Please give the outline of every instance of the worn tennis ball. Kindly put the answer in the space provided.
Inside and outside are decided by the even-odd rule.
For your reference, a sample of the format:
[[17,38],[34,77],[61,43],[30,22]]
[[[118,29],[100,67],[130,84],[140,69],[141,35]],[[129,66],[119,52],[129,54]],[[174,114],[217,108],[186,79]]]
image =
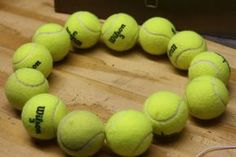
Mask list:
[[134,18],[127,14],[123,13],[120,13],[112,15],[111,16],[107,18],[107,19],[104,23],[102,29],[102,39],[105,44],[110,48],[113,50],[118,51],[125,51],[130,49],[136,44],[138,37],[139,31],[139,27],[137,23]]
[[167,53],[169,58],[171,62],[174,66],[175,67],[182,70],[188,70],[189,67],[191,62],[195,56],[207,50],[206,42],[205,42],[204,38],[195,32],[191,31],[181,31],[183,32],[179,32],[170,39],[172,40],[169,41]]
[[57,129],[59,123],[62,118],[67,114],[67,110],[65,104],[56,96],[49,94],[47,94],[43,93],[45,94],[40,94],[35,96],[28,100],[24,107],[23,108],[21,117],[22,119],[23,124],[28,133],[33,137],[37,139],[47,140],[52,139],[56,137]]
[[218,78],[226,84],[229,80],[231,71],[230,72],[230,67],[228,61],[221,55],[217,53],[213,52],[209,52],[205,53],[202,53],[196,56],[192,61],[189,68],[188,75],[191,80],[197,77],[204,75],[210,75]]
[[140,29],[139,36],[139,42],[141,46],[144,50],[146,52],[153,55],[161,55],[166,53],[167,52],[167,48],[169,41],[174,35],[176,32],[174,25],[168,20],[164,18],[160,17],[153,17],[144,22]]
[[80,48],[82,49],[89,48],[95,45],[98,41],[100,37],[101,31],[101,24],[98,18],[93,14],[87,11],[78,11],[69,16],[65,24],[65,27],[67,31],[70,36],[70,38],[74,47]]
[[41,25],[36,31],[33,37],[33,42],[35,42],[44,45],[50,52],[54,62],[59,61],[63,59],[68,53],[70,49],[71,45],[70,37],[66,30],[60,25],[58,24],[53,23],[49,23],[47,24]]
[[138,156],[142,154],[148,149],[151,144],[153,136],[152,131],[152,126],[150,122],[146,116],[142,113],[137,111],[131,110],[125,110],[116,113],[109,119],[105,127],[105,131],[107,144],[111,149],[113,151],[117,154],[121,156],[129,157],[132,156]]
[[187,85],[185,93],[186,100],[189,108],[190,114],[195,117],[201,119],[206,120],[215,118],[221,115],[225,110],[227,104],[229,100],[229,93],[225,85],[222,81],[215,77],[205,75],[203,76],[197,77],[194,79]]
[[48,49],[43,46],[43,45],[36,43],[28,43],[19,47],[16,51],[13,56],[12,63],[13,69],[16,70],[22,68],[32,68],[40,71],[45,75],[43,76],[48,77],[52,70],[53,64],[52,56],[51,55]]
[[152,123],[154,132],[158,135],[169,135],[181,132],[185,126],[188,118],[188,110],[187,105],[183,99],[181,97],[174,93],[166,91],[161,91],[153,94],[146,99],[144,106],[144,111],[146,115]]
[[17,70],[9,76],[5,84],[5,93],[8,100],[11,104],[14,107],[19,110],[21,110],[27,101],[32,97],[38,94],[43,93],[48,93],[49,87],[48,82],[45,78],[43,74],[41,72],[34,69],[28,68],[24,68]]
[[104,126],[101,120],[94,114],[90,112],[86,111],[73,111],[64,117],[60,123],[58,127],[57,136],[57,138],[59,145],[64,152],[72,156],[79,157],[86,157],[94,155],[102,146],[104,142],[105,137],[104,130]]

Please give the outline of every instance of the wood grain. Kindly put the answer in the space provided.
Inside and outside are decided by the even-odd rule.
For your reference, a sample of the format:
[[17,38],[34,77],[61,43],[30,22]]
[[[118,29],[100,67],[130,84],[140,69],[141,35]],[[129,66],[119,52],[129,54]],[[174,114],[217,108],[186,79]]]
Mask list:
[[[161,90],[168,90],[183,95],[185,87],[188,81],[186,72],[179,71],[172,67],[166,56],[158,57],[149,56],[143,52],[139,46],[126,53],[118,54],[108,49],[101,42],[93,48],[86,50],[77,50],[71,51],[67,58],[61,62],[54,65],[54,70],[49,78],[50,88],[50,92],[62,98],[68,106],[69,110],[82,109],[91,111],[95,113],[105,122],[114,113],[123,109],[131,109],[142,110],[142,105],[144,101],[151,93]],[[68,15],[55,13],[53,7],[53,2],[49,0],[34,1],[26,0],[10,0],[8,1],[0,0],[0,96],[0,148],[1,156],[6,156],[17,157],[21,156],[28,157],[32,156],[43,157],[58,157],[67,156],[58,148],[56,140],[48,141],[36,141],[30,138],[23,127],[20,118],[20,113],[16,111],[11,107],[6,98],[4,92],[4,85],[7,78],[12,72],[11,63],[11,58],[16,48],[25,43],[30,41],[35,30],[42,24],[49,22],[64,23]],[[202,150],[208,147],[218,145],[236,145],[236,108],[235,104],[236,100],[236,50],[207,40],[208,48],[221,53],[230,63],[232,74],[228,87],[230,91],[230,101],[227,107],[225,114],[216,120],[205,122],[194,119],[190,117],[184,130],[180,135],[164,140],[155,137],[151,148],[142,156],[149,157],[187,157],[194,156]],[[226,150],[209,153],[205,156],[214,157],[218,156],[231,157],[236,156],[236,150]],[[105,147],[95,156],[104,157],[110,157],[115,156]]]

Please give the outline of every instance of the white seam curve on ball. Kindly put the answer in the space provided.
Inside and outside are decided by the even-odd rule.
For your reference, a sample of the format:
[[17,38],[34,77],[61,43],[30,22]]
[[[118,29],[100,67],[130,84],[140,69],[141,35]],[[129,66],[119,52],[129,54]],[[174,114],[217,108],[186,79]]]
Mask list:
[[197,65],[197,64],[202,63],[206,63],[210,65],[212,65],[212,68],[213,66],[216,71],[217,71],[215,76],[218,77],[216,76],[220,77],[220,71],[217,66],[218,65],[213,64],[215,63],[208,60],[199,60],[201,61],[194,62],[190,67],[190,69]]
[[[55,104],[54,111],[53,109],[52,119],[51,119],[53,124],[54,124],[55,118],[55,116],[59,107],[60,102],[59,98],[57,98],[57,102]],[[54,127],[54,129],[55,134],[57,130],[57,126],[56,129],[54,125],[53,129]]]
[[138,144],[132,152],[132,154],[135,154],[138,149],[142,144],[145,139],[147,139],[151,134],[152,136],[152,132],[148,132],[150,133],[147,133],[144,137]]
[[184,103],[182,99],[181,99],[178,104],[177,110],[175,112],[172,116],[167,119],[163,120],[157,120],[155,119],[148,113],[146,108],[148,107],[145,107],[145,112],[146,110],[147,115],[150,119],[156,123],[156,122],[163,123],[164,122],[165,123],[171,120],[176,117],[179,112],[181,104]]
[[[113,120],[111,125],[110,123],[108,124],[110,124],[108,129],[106,130],[109,130],[109,133],[111,129],[112,131],[115,130],[116,126],[116,118],[115,120],[111,119]],[[125,116],[121,116],[121,115],[125,115],[127,113],[123,112],[118,114],[120,114],[120,118],[121,117],[123,118],[119,121],[126,121],[123,119],[127,118]],[[110,122],[110,121],[109,120],[109,122]],[[114,123],[114,121],[115,121],[115,122]],[[106,127],[107,127],[107,126],[106,125]]]
[[[188,107],[190,103],[190,101],[189,101],[187,96],[187,92],[185,92],[184,98],[186,99],[184,99],[187,105],[189,113],[192,113],[192,111],[191,107]],[[187,90],[186,89],[186,91],[187,91]]]
[[[73,152],[71,153],[76,153],[73,151],[81,151],[81,149],[82,149],[94,139],[95,136],[96,138],[99,134],[103,134],[105,133],[101,131],[94,135],[89,141],[79,148],[75,149],[77,150],[69,148],[68,148],[61,139],[61,135],[59,130],[57,136],[59,141],[63,147],[69,151]],[[72,115],[77,114],[78,111],[72,111],[70,114],[70,116],[68,116],[62,119],[62,121],[61,121],[59,126],[57,127],[61,127],[57,129],[61,130],[60,129],[62,126],[63,128],[64,123],[68,120],[66,119],[69,119]]]
[[[131,42],[135,40],[137,40],[139,34],[139,28],[137,28],[138,29],[137,32],[135,33],[135,35],[132,36],[132,38],[129,41],[131,41]],[[126,42],[124,47],[125,47],[125,49],[127,49],[127,47],[129,48],[132,48],[136,44],[136,42],[133,43],[133,45],[130,47],[130,45],[128,45],[129,44],[129,42]],[[136,38],[136,39],[135,38]],[[128,45],[128,46],[127,46]]]
[[34,50],[36,45],[34,43],[33,47],[31,47],[27,54],[29,54],[22,59],[16,62],[13,62],[13,63],[15,66],[21,63],[25,60],[31,56],[32,56],[32,53],[31,53],[33,50],[33,48]]
[[211,83],[213,88],[213,92],[217,98],[219,98],[220,101],[225,107],[226,105],[220,95],[220,93],[219,95],[216,89],[215,88],[216,86],[215,81],[216,83],[216,78],[213,77],[211,80]]
[[101,32],[97,31],[96,31],[86,26],[80,18],[80,16],[76,17],[78,18],[78,21],[81,26],[85,28],[91,32],[96,34]]
[[63,32],[64,28],[60,29],[59,31],[53,32],[40,32],[33,38],[37,38],[38,36],[45,35],[52,35]]
[[70,151],[74,151],[77,152],[82,150],[87,147],[88,144],[98,136],[101,134],[105,134],[101,131],[95,134],[84,144],[78,148],[74,149],[68,147],[64,144],[62,140],[60,140],[62,145],[67,149]]
[[[112,20],[111,25],[110,23],[109,28],[113,28],[113,26],[116,22],[117,20],[118,22],[119,17],[118,14],[119,16],[119,13],[112,16],[118,16],[118,17],[117,19],[116,17],[116,20]],[[108,29],[106,29],[102,34],[103,37],[108,31]],[[104,25],[104,24],[106,21],[102,24]]]
[[149,30],[148,31],[146,27],[143,27],[143,30],[147,33],[154,36],[157,36],[165,38],[169,40],[170,38],[170,37],[164,34],[157,33],[151,32]]
[[16,73],[14,74],[17,81],[22,84],[29,87],[37,87],[44,84],[46,81],[45,79],[41,82],[37,84],[33,84],[32,86],[32,84],[28,84],[22,81],[17,77]]
[[194,50],[194,51],[199,49],[203,47],[204,45],[205,47],[205,42],[203,38],[201,43],[198,47],[194,48],[189,48],[184,50],[180,52],[179,53],[175,58],[175,60],[174,61],[177,66],[178,64],[178,60],[181,55],[186,52],[190,50]]

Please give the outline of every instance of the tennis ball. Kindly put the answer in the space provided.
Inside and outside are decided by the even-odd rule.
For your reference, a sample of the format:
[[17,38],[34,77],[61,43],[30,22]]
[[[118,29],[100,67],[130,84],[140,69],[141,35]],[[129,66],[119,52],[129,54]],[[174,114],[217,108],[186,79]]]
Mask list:
[[21,110],[25,103],[32,97],[38,94],[43,93],[48,93],[49,88],[48,81],[47,81],[42,73],[34,69],[28,68],[23,68],[18,70],[17,70],[9,76],[5,84],[5,93],[8,100],[11,104],[14,107],[19,110]]
[[229,94],[227,89],[222,81],[217,78],[210,76],[205,75],[203,76],[197,77],[194,79],[187,85],[185,93],[186,100],[189,108],[190,114],[195,117],[201,119],[206,120],[215,118],[222,114],[225,110],[227,104],[229,100]]
[[138,156],[145,152],[151,144],[153,136],[152,131],[152,127],[150,122],[146,116],[142,113],[137,111],[131,110],[126,110],[115,113],[110,119],[109,119],[105,127],[105,131],[107,144],[111,149],[113,151],[117,154],[121,156]]
[[139,36],[139,42],[141,46],[144,50],[146,52],[153,55],[161,55],[167,52],[167,48],[169,41],[174,35],[176,32],[174,25],[168,20],[164,18],[160,17],[153,17],[144,22],[140,29]]
[[53,95],[49,94],[39,94],[29,99],[23,108],[21,117],[22,119],[23,124],[28,133],[33,137],[37,139],[48,140],[48,139],[52,139],[56,137],[57,129],[59,123],[62,118],[67,114],[67,110],[65,104],[57,97]]
[[22,68],[32,68],[40,71],[45,75],[43,76],[48,77],[52,70],[53,62],[52,57],[48,49],[43,46],[43,45],[35,43],[28,43],[19,47],[16,51],[13,56],[12,63],[14,71],[15,70]]
[[113,50],[118,51],[125,51],[130,49],[135,45],[138,38],[139,28],[138,24],[137,23],[134,18],[127,14],[122,13],[118,13],[118,14],[111,15],[111,16],[107,18],[107,19],[104,23],[102,29],[102,39],[103,41],[107,46]]
[[89,12],[85,11],[80,11],[72,14],[67,20],[65,24],[65,27],[70,36],[73,46],[84,49],[84,48],[88,48],[94,46],[98,41],[100,37],[101,31],[101,25],[99,19],[93,14]]
[[176,94],[171,92],[165,91],[161,91],[153,94],[146,99],[144,106],[144,111],[146,115],[152,123],[154,132],[158,135],[169,135],[180,132],[185,126],[186,122],[188,118],[188,110],[187,105],[184,100],[183,100]]
[[195,56],[207,50],[206,42],[205,41],[200,35],[195,32],[191,31],[182,31],[173,36],[169,42],[168,47],[167,53],[170,60],[173,65],[177,68],[183,70],[187,70],[189,67],[191,62]]
[[59,145],[64,152],[72,156],[81,157],[86,157],[94,155],[102,147],[105,137],[104,130],[104,126],[100,119],[94,114],[90,112],[86,111],[73,111],[64,117],[60,123],[58,127],[57,136],[57,138]]
[[189,68],[188,75],[191,80],[199,76],[206,75],[210,75],[216,77],[222,81],[223,81],[226,85],[229,80],[230,74],[231,73],[229,64],[225,58],[221,55],[217,53],[213,52],[208,52],[206,53],[202,53],[196,56],[192,61]]
[[53,23],[49,23],[41,26],[37,29],[33,37],[33,42],[35,42],[44,45],[50,52],[54,62],[59,61],[63,59],[68,53],[70,49],[71,45],[70,37],[65,29],[61,26],[57,24]]

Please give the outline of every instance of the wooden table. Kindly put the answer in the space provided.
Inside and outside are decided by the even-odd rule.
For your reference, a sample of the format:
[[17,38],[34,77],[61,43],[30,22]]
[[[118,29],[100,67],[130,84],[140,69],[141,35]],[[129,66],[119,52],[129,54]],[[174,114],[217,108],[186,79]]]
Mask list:
[[[62,98],[70,110],[81,109],[88,110],[96,113],[104,122],[115,112],[124,109],[130,109],[142,110],[142,106],[145,99],[152,93],[161,90],[168,90],[183,95],[185,86],[188,81],[186,72],[178,71],[171,65],[166,56],[157,57],[146,55],[138,46],[124,54],[115,53],[109,50],[104,44],[100,43],[92,49],[72,51],[65,60],[59,63],[55,64],[53,72],[49,78],[50,88],[50,92]],[[58,148],[56,140],[48,141],[37,141],[30,138],[23,127],[20,117],[20,113],[16,111],[11,107],[6,98],[4,92],[4,85],[7,78],[12,72],[11,62],[11,58],[16,48],[25,43],[31,41],[31,38],[38,26],[45,23],[52,22],[58,23],[63,25],[68,15],[60,14],[54,12],[53,1],[49,0],[34,1],[28,0],[0,0],[0,156],[8,157],[30,157],[34,156],[41,157],[58,157],[67,156]],[[155,138],[151,147],[143,156],[150,157],[191,157],[207,147],[219,145],[236,145],[236,50],[207,40],[208,48],[219,52],[230,62],[232,70],[231,80],[228,85],[230,92],[230,101],[227,107],[225,114],[218,119],[207,122],[199,121],[190,117],[184,130],[180,135],[174,138],[166,140],[162,140]],[[226,150],[210,153],[205,156],[214,157],[218,156],[231,157],[236,156],[236,150]],[[115,155],[105,148],[95,156],[101,157],[111,157]]]

